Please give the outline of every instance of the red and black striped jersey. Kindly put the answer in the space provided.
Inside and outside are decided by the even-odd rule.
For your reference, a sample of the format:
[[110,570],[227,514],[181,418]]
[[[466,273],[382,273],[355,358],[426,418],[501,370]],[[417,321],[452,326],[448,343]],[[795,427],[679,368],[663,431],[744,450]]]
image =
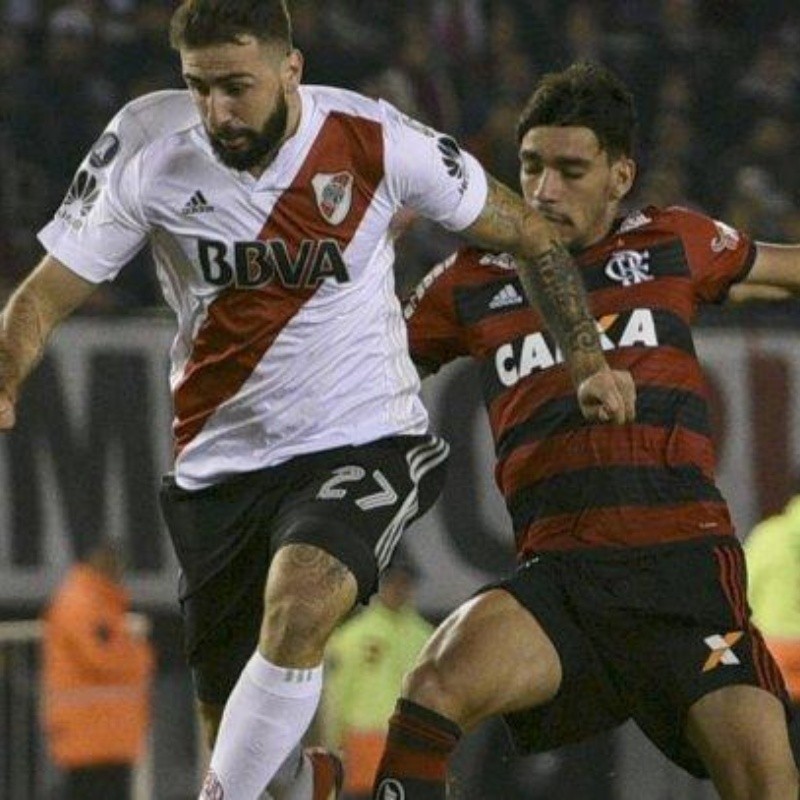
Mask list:
[[460,250],[428,273],[404,303],[412,355],[417,364],[432,372],[459,356],[472,356],[479,364],[483,395],[496,448],[496,479],[511,514],[521,557],[535,550],[617,545],[634,546],[734,532],[727,506],[714,481],[715,464],[705,382],[695,351],[690,327],[699,304],[723,301],[731,284],[747,275],[755,257],[755,245],[747,236],[715,220],[687,209],[648,207],[623,218],[610,235],[577,256],[606,355],[612,367],[630,370],[637,386],[637,419],[620,427],[585,422],[560,351],[538,315],[527,303],[511,258],[471,248]]

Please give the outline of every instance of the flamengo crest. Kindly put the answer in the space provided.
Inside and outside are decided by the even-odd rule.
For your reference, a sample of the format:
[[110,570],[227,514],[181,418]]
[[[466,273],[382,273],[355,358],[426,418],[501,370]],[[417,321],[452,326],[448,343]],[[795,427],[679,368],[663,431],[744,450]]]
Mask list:
[[336,173],[317,173],[311,181],[315,194],[318,207],[325,220],[332,225],[338,225],[345,219],[351,207],[352,201],[352,190],[354,179],[350,172],[343,171]]
[[620,283],[626,287],[653,280],[653,276],[650,274],[649,251],[621,250],[613,253],[606,265],[605,272],[608,277]]

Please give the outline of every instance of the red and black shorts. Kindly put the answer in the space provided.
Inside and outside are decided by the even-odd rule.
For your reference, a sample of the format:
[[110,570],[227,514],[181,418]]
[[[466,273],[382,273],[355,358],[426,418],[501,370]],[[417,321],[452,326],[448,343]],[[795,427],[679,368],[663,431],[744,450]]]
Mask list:
[[746,572],[742,547],[734,537],[715,538],[640,548],[539,553],[518,568],[510,579],[495,585],[508,591],[537,619],[558,650],[564,672],[561,688],[551,703],[506,717],[517,745],[524,752],[549,750],[612,728],[632,718],[654,744],[672,760],[699,778],[708,776],[704,766],[684,735],[688,710],[699,698],[721,687],[737,684],[753,685],[771,692],[789,708],[784,682],[757,629],[752,624],[746,598]]
[[187,657],[194,674],[198,697],[207,703],[224,704],[243,667],[256,648],[263,612],[264,589],[269,566],[276,551],[285,544],[312,544],[328,552],[348,567],[357,580],[359,601],[365,602],[376,589],[379,574],[387,567],[406,527],[430,508],[442,490],[449,446],[436,436],[393,436],[360,446],[351,446],[300,456],[278,466],[247,473],[199,491],[186,491],[177,486],[171,475],[163,479],[161,505],[181,569],[180,599],[184,620]]

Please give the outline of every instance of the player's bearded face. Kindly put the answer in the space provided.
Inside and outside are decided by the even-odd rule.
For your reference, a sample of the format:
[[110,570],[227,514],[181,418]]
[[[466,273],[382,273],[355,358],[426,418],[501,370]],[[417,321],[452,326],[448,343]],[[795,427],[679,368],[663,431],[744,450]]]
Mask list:
[[287,129],[288,107],[284,93],[279,92],[275,107],[259,130],[231,125],[222,126],[213,132],[209,131],[209,136],[213,149],[220,160],[229,167],[239,170],[245,170],[261,165],[274,152],[284,136]]

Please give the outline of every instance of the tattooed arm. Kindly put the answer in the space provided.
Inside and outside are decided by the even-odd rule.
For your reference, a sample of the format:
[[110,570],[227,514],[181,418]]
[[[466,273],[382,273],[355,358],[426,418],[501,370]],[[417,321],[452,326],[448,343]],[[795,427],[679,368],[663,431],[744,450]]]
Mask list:
[[39,361],[50,333],[58,324],[93,293],[97,287],[78,276],[49,254],[12,295],[0,318],[0,431],[12,428],[15,421],[14,407],[21,384]]
[[481,246],[508,253],[515,257],[518,273],[528,299],[537,306],[565,356],[582,409],[587,418],[623,422],[632,420],[635,400],[633,384],[627,372],[610,371],[602,351],[595,321],[589,311],[585,290],[575,262],[561,243],[557,234],[544,218],[526,205],[522,198],[488,175],[489,183],[487,202],[477,220],[465,231],[466,235]]

